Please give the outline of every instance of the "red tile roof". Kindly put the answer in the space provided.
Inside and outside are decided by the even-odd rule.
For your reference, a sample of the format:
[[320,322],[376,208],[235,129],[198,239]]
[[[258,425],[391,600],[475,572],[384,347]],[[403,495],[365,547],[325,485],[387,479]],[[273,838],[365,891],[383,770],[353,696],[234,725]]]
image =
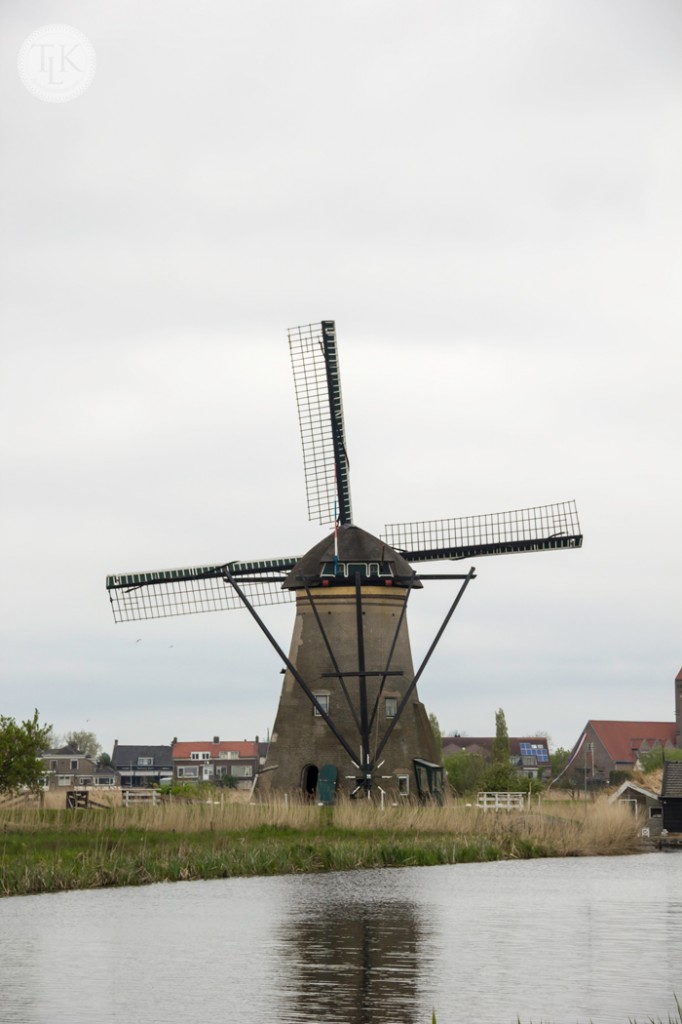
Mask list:
[[634,763],[637,750],[646,742],[646,747],[651,748],[657,744],[674,746],[676,739],[676,722],[644,722],[591,720],[587,723],[592,728],[613,761]]
[[238,758],[258,758],[258,744],[254,741],[232,741],[222,740],[217,743],[210,741],[185,741],[173,743],[172,756],[173,760],[190,759],[192,752],[209,752],[211,759],[218,759],[221,752],[237,752]]

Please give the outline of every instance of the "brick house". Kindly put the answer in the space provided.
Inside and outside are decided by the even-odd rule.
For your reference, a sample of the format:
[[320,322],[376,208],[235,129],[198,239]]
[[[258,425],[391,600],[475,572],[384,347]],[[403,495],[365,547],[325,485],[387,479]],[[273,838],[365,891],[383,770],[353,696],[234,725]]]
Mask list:
[[249,789],[260,767],[259,744],[258,739],[251,741],[226,741],[214,736],[212,741],[174,741],[172,749],[172,758],[174,779],[178,781],[209,782],[216,784],[225,784],[228,780],[238,788]]
[[573,776],[594,784],[607,783],[614,771],[631,772],[636,768],[639,755],[661,747],[665,749],[675,747],[677,727],[675,722],[589,720],[580,738],[574,746],[569,759],[570,771]]
[[84,787],[107,786],[118,786],[120,782],[119,774],[113,767],[100,765],[95,759],[86,756],[75,747],[69,745],[45,751],[41,756],[45,771],[45,780],[46,788],[53,789],[62,787],[71,789]]
[[[515,768],[529,778],[547,779],[552,775],[547,737],[532,736],[534,737],[509,737],[510,761]],[[442,756],[446,756],[462,752],[478,755],[487,761],[491,761],[495,737],[460,737],[445,737],[442,742]]]
[[125,787],[150,787],[170,782],[173,777],[172,745],[121,745],[115,740],[111,758],[112,764],[121,776],[121,785]]

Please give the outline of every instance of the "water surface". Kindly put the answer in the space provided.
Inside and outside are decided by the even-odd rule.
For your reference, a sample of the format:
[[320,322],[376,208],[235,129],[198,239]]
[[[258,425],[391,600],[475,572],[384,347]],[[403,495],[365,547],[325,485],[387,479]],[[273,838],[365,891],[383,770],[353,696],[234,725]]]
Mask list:
[[440,1024],[515,1024],[518,1013],[523,1022],[564,1024],[641,1021],[674,1013],[674,992],[682,997],[682,855],[650,854],[637,857],[546,860],[183,883],[0,900],[0,1021],[4,1024],[210,1024],[296,1024],[313,1021],[328,1024],[429,1024],[435,1006]]

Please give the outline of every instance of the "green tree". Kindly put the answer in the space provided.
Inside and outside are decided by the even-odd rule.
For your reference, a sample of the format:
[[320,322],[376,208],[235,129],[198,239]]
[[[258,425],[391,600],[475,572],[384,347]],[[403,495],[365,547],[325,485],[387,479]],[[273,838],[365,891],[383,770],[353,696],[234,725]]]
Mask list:
[[82,730],[75,730],[68,732],[65,736],[65,743],[76,748],[79,752],[92,759],[96,759],[100,752],[100,746],[96,736],[93,732]]
[[674,748],[665,748],[661,746],[657,746],[646,752],[640,752],[638,759],[643,772],[647,774],[663,767],[663,761],[672,760],[682,760],[682,749]]
[[444,758],[444,765],[450,785],[457,795],[462,796],[475,793],[483,788],[482,781],[486,771],[487,763],[481,755],[461,751]]
[[557,779],[565,769],[570,757],[570,752],[567,748],[558,748],[550,754],[550,760],[552,779]]
[[487,791],[517,791],[524,788],[524,781],[514,769],[510,760],[510,744],[504,711],[500,709],[495,713],[496,731],[492,753],[492,762],[486,771],[482,781]]
[[0,716],[0,792],[13,793],[25,788],[37,793],[40,789],[40,781],[44,771],[40,755],[48,746],[51,727],[46,725],[40,725],[37,708],[32,718],[19,724],[11,717]]
[[442,744],[442,732],[437,717],[432,711],[428,716],[431,727],[435,737],[438,750],[440,751]]
[[502,709],[498,709],[495,714],[496,732],[495,738],[493,742],[492,756],[493,764],[496,765],[508,766],[510,762],[510,746],[505,714]]

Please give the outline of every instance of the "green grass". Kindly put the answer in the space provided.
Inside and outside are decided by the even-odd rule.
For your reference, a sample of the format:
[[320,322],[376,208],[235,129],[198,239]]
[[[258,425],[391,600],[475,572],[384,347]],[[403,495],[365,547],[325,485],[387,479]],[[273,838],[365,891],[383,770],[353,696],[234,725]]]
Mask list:
[[72,811],[31,808],[0,811],[0,896],[169,881],[388,867],[420,866],[556,856],[632,853],[639,848],[635,819],[627,812],[605,808],[591,819],[537,815],[484,814],[460,807],[402,807],[383,812],[366,801],[321,809],[312,805],[184,803],[155,806]]
[[345,870],[364,868],[420,866],[501,859],[506,851],[484,840],[455,843],[439,834],[412,835],[388,832],[359,832],[332,827],[316,832],[262,825],[253,829],[228,832],[204,831],[183,834],[134,828],[91,831],[74,829],[5,831],[0,837],[0,895],[12,895],[168,881]]

